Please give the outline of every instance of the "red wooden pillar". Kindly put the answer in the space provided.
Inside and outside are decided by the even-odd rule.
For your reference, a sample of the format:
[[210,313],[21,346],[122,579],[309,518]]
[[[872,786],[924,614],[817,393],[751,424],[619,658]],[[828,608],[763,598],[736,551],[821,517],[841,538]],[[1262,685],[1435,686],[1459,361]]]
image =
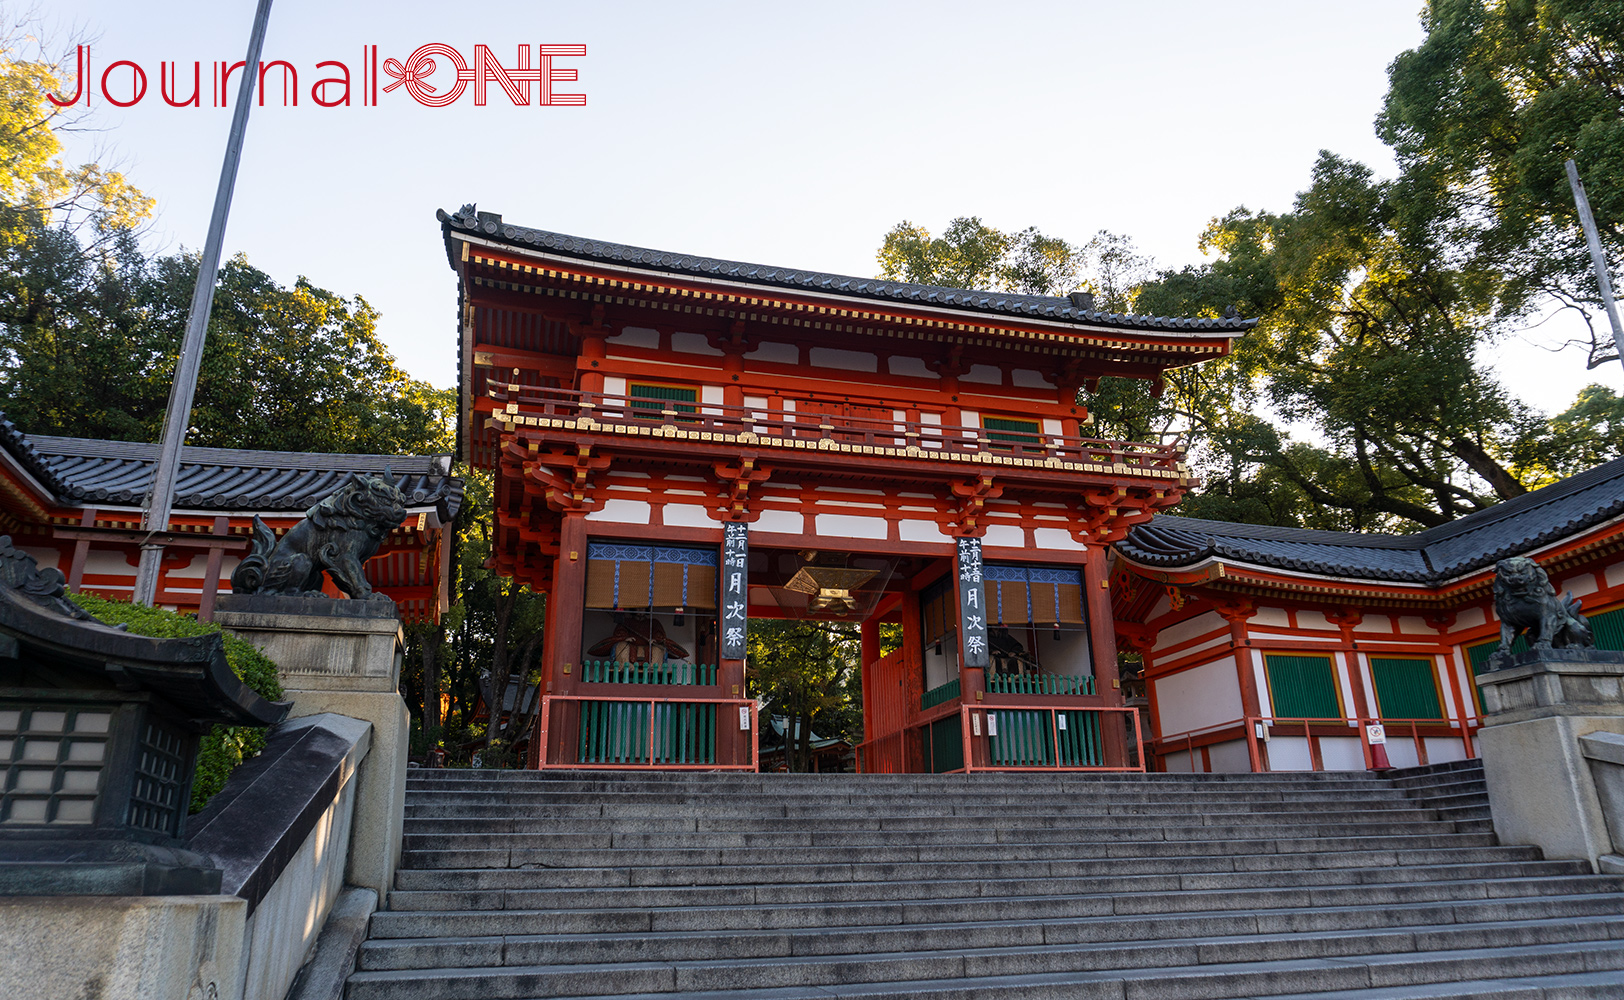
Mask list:
[[[550,665],[553,694],[575,694],[580,674],[587,547],[585,512],[567,510],[563,515],[560,532],[560,548],[554,573],[553,600],[549,602],[548,611],[552,619],[552,658]],[[579,730],[579,703],[566,703],[564,708],[555,713],[548,751],[550,763],[574,763]]]
[[[1105,546],[1088,545],[1083,570],[1083,586],[1089,623],[1090,647],[1097,693],[1104,698],[1106,704],[1119,707],[1123,705],[1108,577]],[[1128,762],[1126,746],[1127,739],[1121,713],[1108,713],[1117,720],[1101,719],[1102,752],[1107,766],[1126,766]]]
[[[219,587],[224,550],[222,545],[214,545],[209,548],[204,579],[202,585],[197,620],[205,622],[212,621],[216,597]],[[229,531],[229,519],[223,515],[215,518],[212,528],[212,536],[225,537]]]
[[[66,588],[71,592],[76,592],[80,590],[90,547],[89,537],[76,540]],[[80,527],[85,528],[94,528],[97,512],[95,508],[87,507],[82,514]]]
[[915,730],[906,724],[919,716],[924,686],[924,679],[922,623],[919,592],[911,586],[904,593],[901,608],[903,631],[901,696],[903,701],[899,715],[902,768],[908,773],[922,773],[928,771],[923,754],[923,745]]
[[[1246,622],[1256,610],[1249,600],[1217,607],[1218,614],[1230,623],[1232,649],[1236,665],[1238,683],[1244,716],[1250,719],[1268,714],[1262,705],[1256,682],[1253,655],[1250,645]],[[1266,757],[1266,744],[1259,746],[1260,753]],[[1266,770],[1266,758],[1263,763]]]

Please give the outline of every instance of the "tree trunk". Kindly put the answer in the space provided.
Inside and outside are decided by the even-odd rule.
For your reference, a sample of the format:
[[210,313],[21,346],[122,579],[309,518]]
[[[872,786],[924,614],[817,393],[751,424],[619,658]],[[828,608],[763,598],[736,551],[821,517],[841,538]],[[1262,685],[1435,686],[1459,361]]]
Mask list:
[[492,652],[490,687],[492,691],[492,699],[488,703],[487,729],[484,738],[484,747],[489,750],[497,732],[502,711],[502,704],[508,685],[510,654],[508,647],[508,636],[509,626],[519,597],[520,585],[511,581],[507,593],[501,595],[494,604],[495,630]]
[[438,648],[443,637],[443,626],[437,625],[432,632],[426,633],[423,642],[422,658],[423,696],[423,724],[425,736],[442,725],[440,695],[440,682],[438,654]]

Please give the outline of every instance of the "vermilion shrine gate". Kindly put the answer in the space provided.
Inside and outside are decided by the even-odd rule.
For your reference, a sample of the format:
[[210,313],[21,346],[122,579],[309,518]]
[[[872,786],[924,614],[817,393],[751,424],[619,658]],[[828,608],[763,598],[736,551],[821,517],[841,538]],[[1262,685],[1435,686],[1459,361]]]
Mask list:
[[[439,219],[460,290],[461,443],[464,460],[495,475],[497,568],[549,596],[543,738],[531,743],[534,766],[754,768],[755,718],[745,691],[744,639],[748,618],[808,616],[861,623],[865,729],[860,765],[867,771],[938,771],[991,768],[1124,768],[1137,766],[1137,717],[1120,692],[1106,568],[1107,546],[1181,497],[1192,482],[1176,446],[1092,440],[1078,392],[1106,374],[1160,382],[1164,371],[1224,355],[1251,320],[1155,318],[1095,312],[1089,295],[1056,298],[928,287],[662,253],[512,226],[470,206]],[[901,624],[903,646],[882,657],[880,624]]]

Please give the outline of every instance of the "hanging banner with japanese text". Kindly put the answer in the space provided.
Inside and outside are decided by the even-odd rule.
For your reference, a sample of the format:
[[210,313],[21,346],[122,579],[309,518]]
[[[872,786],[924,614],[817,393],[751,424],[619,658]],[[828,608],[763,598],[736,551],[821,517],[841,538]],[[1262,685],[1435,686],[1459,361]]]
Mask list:
[[747,525],[743,523],[726,523],[724,527],[720,658],[726,660],[744,659],[746,655],[747,617],[747,581],[748,559]]
[[959,538],[957,545],[957,565],[959,585],[959,603],[965,667],[984,668],[989,665],[988,628],[983,573],[981,540],[976,538]]

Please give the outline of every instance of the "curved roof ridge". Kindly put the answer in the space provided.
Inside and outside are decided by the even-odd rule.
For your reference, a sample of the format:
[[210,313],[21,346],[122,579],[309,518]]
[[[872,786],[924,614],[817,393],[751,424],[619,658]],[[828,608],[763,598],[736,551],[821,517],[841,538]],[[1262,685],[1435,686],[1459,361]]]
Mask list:
[[660,250],[591,239],[501,222],[498,214],[477,212],[471,204],[452,214],[438,209],[436,215],[443,227],[460,229],[509,243],[522,244],[570,256],[645,267],[703,277],[724,277],[782,286],[931,305],[941,305],[1043,319],[1171,332],[1195,330],[1237,337],[1257,324],[1256,318],[1168,317],[1117,313],[1081,308],[1069,298],[911,283],[802,269],[792,269]]
[[1332,576],[1438,584],[1513,555],[1522,554],[1624,514],[1624,458],[1618,458],[1545,487],[1415,534],[1355,533],[1213,521],[1161,515],[1131,531],[1116,547],[1125,558],[1148,565],[1183,568],[1213,557],[1269,567]]

